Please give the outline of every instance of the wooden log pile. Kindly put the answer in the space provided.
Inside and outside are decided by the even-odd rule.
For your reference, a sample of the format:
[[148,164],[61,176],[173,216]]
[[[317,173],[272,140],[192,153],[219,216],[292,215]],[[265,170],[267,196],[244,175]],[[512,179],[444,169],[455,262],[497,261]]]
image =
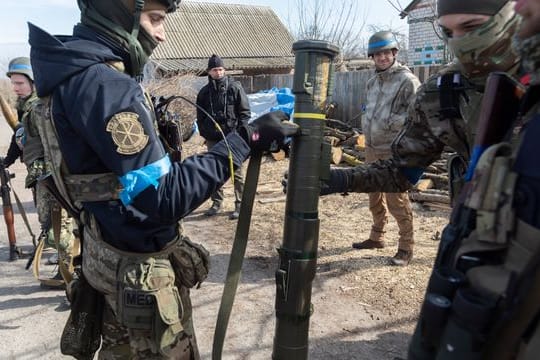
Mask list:
[[[339,120],[327,119],[324,134],[325,141],[331,145],[332,150],[331,159],[333,165],[342,165],[355,166],[363,164],[365,160],[365,138],[359,129],[353,128]],[[421,179],[409,193],[409,198],[413,201],[437,208],[449,208],[450,200],[449,195],[448,182],[447,161],[452,152],[445,151],[439,160],[430,165],[425,171]]]

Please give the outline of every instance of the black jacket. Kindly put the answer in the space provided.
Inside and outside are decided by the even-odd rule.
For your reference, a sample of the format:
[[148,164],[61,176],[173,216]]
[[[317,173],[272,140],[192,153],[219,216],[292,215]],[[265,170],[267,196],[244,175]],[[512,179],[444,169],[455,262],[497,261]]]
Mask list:
[[[167,161],[168,157],[154,127],[154,114],[148,106],[142,89],[134,79],[106,64],[113,61],[122,61],[124,55],[90,28],[80,25],[76,25],[73,37],[65,38],[55,37],[30,24],[29,40],[31,47],[31,58],[37,92],[40,97],[50,95],[52,99],[52,111],[61,151],[70,174],[115,173],[124,186],[124,190],[130,189],[131,203],[119,200],[98,202],[84,202],[83,208],[93,214],[99,223],[105,241],[118,249],[135,252],[149,252],[158,251],[177,236],[178,221],[200,205],[230,177],[226,145],[219,143],[206,154],[187,158],[181,163]],[[121,152],[117,135],[125,134],[110,128],[122,123],[113,121],[118,114],[130,114],[132,127],[139,129],[137,139],[146,138],[144,145],[133,151]],[[250,151],[248,144],[234,131],[226,137],[231,147],[234,165],[239,167],[246,159]],[[134,132],[130,131],[121,140],[127,144]],[[133,122],[134,113],[138,123]],[[139,183],[145,184],[137,189]]]
[[[209,83],[202,88],[198,94],[197,99],[197,103],[217,121],[225,134],[227,134],[233,130],[248,123],[251,115],[248,99],[245,92],[240,83],[227,76],[219,80],[214,80],[209,77]],[[215,141],[220,141],[222,137],[215,125],[205,113],[197,108],[197,123],[201,136],[208,140]]]

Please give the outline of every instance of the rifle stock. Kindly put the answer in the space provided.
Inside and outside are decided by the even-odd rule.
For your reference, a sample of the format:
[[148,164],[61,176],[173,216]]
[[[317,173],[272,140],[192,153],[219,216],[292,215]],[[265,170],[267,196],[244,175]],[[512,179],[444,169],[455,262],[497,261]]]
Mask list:
[[14,226],[14,217],[10,193],[11,189],[9,185],[9,181],[14,176],[10,174],[6,167],[4,166],[4,162],[3,158],[0,158],[0,190],[3,206],[3,210],[4,220],[6,224],[9,242],[10,246],[16,246],[16,238]]
[[4,97],[0,94],[0,108],[4,117],[9,125],[14,131],[18,124],[18,120],[17,116],[7,102]]

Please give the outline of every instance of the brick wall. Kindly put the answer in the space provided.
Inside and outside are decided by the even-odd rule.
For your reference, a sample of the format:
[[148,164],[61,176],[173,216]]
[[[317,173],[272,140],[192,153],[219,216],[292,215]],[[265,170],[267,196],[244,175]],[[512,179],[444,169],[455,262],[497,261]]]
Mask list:
[[448,56],[446,48],[443,42],[436,33],[440,31],[436,27],[435,0],[424,0],[419,3],[415,9],[411,11],[408,17],[409,33],[408,66],[412,68],[419,67],[423,67],[440,66],[448,61]]

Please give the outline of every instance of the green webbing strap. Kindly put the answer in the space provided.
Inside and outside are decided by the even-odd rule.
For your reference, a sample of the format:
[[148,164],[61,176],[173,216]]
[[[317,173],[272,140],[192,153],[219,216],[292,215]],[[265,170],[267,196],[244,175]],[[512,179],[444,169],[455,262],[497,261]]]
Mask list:
[[25,211],[19,198],[17,194],[11,185],[11,180],[10,182],[11,190],[12,190],[15,200],[18,209],[21,216],[22,217],[28,231],[32,238],[32,242],[35,248],[37,246],[35,234],[32,231]]
[[221,360],[225,336],[239,280],[248,238],[254,199],[256,191],[262,155],[260,154],[255,154],[251,156],[247,170],[246,177],[234,242],[232,247],[227,274],[217,319],[213,343],[212,360]]

